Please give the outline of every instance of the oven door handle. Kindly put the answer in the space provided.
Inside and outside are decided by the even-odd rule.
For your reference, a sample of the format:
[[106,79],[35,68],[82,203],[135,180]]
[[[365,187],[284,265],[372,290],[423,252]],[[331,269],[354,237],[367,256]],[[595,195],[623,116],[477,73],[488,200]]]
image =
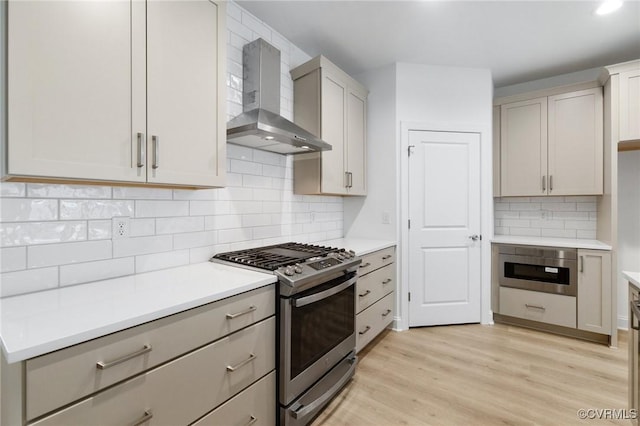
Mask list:
[[634,316],[635,314],[636,318],[640,319],[640,309],[637,305],[638,301],[630,301],[630,311],[631,315],[630,322],[630,327],[635,330],[640,330],[640,323],[638,326],[634,326]]
[[318,293],[308,296],[292,300],[293,307],[300,307],[314,303],[329,297],[338,293],[344,290],[352,285],[356,283],[358,277],[356,276],[339,285]]
[[303,418],[324,404],[329,400],[335,396],[335,395],[352,377],[357,364],[357,357],[355,356],[349,360],[352,364],[347,373],[327,391],[323,393],[320,397],[309,404],[302,406],[300,409],[290,412],[294,419]]

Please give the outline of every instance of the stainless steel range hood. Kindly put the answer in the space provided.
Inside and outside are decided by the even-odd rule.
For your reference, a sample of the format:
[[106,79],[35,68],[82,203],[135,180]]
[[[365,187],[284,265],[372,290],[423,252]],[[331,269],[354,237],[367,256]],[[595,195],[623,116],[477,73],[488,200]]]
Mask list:
[[282,154],[293,154],[320,151],[331,150],[331,146],[314,135],[292,122],[279,115],[280,109],[280,51],[260,38],[244,46],[243,51],[243,108],[244,112],[227,123],[227,142]]

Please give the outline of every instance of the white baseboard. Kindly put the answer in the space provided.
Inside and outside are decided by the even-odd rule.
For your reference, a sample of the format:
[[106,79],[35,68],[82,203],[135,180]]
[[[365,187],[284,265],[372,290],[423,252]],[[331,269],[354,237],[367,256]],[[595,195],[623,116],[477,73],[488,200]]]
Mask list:
[[624,330],[628,330],[628,325],[629,327],[628,321],[628,317],[625,317],[619,316],[617,320],[617,328],[620,329]]

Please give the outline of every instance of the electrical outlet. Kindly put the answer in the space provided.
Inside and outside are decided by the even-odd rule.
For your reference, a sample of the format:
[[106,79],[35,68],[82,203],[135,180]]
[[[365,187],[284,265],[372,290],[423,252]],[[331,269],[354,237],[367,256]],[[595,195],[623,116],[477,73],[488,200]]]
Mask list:
[[389,212],[383,212],[382,215],[382,224],[390,224],[390,217]]
[[112,218],[112,239],[120,239],[129,237],[130,229],[130,217],[122,217],[118,216]]

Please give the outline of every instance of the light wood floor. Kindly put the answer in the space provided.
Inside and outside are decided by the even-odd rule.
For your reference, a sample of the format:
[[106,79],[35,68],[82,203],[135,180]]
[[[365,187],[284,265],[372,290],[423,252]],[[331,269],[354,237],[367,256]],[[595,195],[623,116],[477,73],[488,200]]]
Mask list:
[[359,364],[355,377],[318,417],[312,426],[354,425],[517,425],[630,424],[629,420],[578,420],[577,409],[627,409],[627,353],[626,336],[621,336],[618,350],[602,345],[506,325],[485,326],[476,324],[451,326],[418,328],[403,332],[387,331],[360,354]]

